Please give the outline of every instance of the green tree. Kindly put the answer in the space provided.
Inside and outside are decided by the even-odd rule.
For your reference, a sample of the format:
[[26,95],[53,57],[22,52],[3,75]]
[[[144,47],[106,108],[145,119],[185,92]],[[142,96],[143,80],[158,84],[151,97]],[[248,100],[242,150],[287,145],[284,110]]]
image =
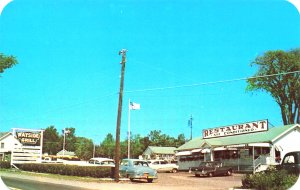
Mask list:
[[61,150],[62,146],[62,144],[60,142],[60,138],[56,128],[54,126],[50,126],[46,128],[43,134],[43,152],[52,155],[56,155],[57,152]]
[[113,158],[114,156],[115,140],[112,135],[113,134],[109,133],[102,142],[101,141],[99,153],[101,157],[104,157]]
[[80,159],[87,160],[91,158],[92,158],[93,154],[93,143],[91,139],[88,139],[84,137],[77,137],[76,140],[76,144],[75,142],[76,147],[75,151],[75,155],[79,157]]
[[185,144],[186,140],[185,135],[183,134],[179,134],[177,138],[177,140],[175,146],[176,147],[178,147],[184,144]]
[[[4,72],[4,70],[12,67],[16,64],[18,63],[15,57],[13,56],[7,56],[1,53],[0,54],[0,74]],[[1,74],[0,76],[1,78]]]
[[[75,148],[76,140],[75,131],[76,129],[72,127],[68,128],[65,128],[66,132],[65,137],[65,150],[75,152]],[[62,130],[61,143],[62,144],[63,144],[64,138],[64,130]]]
[[[248,84],[246,91],[264,91],[268,93],[272,96],[279,106],[281,110],[281,114],[284,125],[298,123],[300,123],[300,114],[299,109],[300,105],[300,95],[299,97],[300,89],[300,49],[294,49],[296,50],[286,51],[279,50],[273,51],[269,51],[265,52],[262,56],[258,56],[251,64],[252,65],[258,66],[258,70],[254,76],[254,77],[247,80]],[[262,77],[258,77],[266,75],[272,75],[274,76]],[[280,73],[288,73],[286,74],[278,74]]]
[[133,158],[137,158],[140,156],[138,155],[142,155],[143,152],[147,147],[146,148],[142,142],[143,138],[138,134],[139,135],[134,135],[132,139],[131,140],[131,157]]

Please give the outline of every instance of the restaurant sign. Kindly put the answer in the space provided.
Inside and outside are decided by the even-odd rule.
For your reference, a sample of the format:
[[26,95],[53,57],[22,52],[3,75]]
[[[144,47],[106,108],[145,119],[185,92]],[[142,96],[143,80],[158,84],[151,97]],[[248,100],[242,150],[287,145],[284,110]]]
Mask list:
[[202,134],[204,139],[212,138],[229,136],[236,135],[252,133],[257,132],[267,131],[268,129],[268,120],[258,120],[260,121],[249,122],[247,123],[237,124],[226,126],[216,128],[208,129],[203,130]]
[[28,145],[39,146],[40,145],[41,133],[39,132],[16,132],[16,137],[20,142],[20,143],[24,145]]

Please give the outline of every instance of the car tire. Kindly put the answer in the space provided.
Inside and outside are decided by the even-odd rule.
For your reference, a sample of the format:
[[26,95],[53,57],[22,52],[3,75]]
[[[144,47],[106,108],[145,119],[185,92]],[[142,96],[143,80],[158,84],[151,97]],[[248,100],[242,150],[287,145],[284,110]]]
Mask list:
[[149,183],[152,183],[153,181],[153,179],[147,179],[148,184]]
[[129,178],[132,183],[134,180],[133,178]]
[[177,173],[177,169],[176,168],[172,169],[171,173],[172,172],[173,173]]
[[208,173],[209,178],[210,177],[213,177],[214,175],[214,173],[212,172],[210,173]]

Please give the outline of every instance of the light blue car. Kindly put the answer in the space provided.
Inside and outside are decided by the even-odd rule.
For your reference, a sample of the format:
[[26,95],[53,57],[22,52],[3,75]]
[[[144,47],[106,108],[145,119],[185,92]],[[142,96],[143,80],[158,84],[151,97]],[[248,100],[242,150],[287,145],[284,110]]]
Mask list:
[[123,159],[120,166],[120,176],[122,177],[126,177],[130,179],[132,181],[136,179],[146,179],[148,183],[152,183],[154,179],[156,179],[158,178],[157,173],[157,171],[149,167],[147,161],[136,159]]

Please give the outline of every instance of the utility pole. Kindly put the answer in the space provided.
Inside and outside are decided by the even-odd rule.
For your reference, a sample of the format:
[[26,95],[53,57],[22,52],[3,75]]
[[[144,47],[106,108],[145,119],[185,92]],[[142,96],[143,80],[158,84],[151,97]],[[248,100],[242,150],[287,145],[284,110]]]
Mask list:
[[188,120],[188,124],[191,129],[190,140],[192,140],[192,124],[193,118],[191,113],[190,119]]
[[122,55],[122,60],[120,64],[122,65],[121,71],[120,88],[119,96],[118,111],[117,121],[116,132],[116,138],[115,155],[115,164],[114,177],[116,182],[119,182],[119,175],[120,157],[120,129],[122,110],[123,93],[124,81],[125,66],[126,60],[126,54],[127,50],[125,49],[121,49],[123,50],[119,51],[119,55]]

